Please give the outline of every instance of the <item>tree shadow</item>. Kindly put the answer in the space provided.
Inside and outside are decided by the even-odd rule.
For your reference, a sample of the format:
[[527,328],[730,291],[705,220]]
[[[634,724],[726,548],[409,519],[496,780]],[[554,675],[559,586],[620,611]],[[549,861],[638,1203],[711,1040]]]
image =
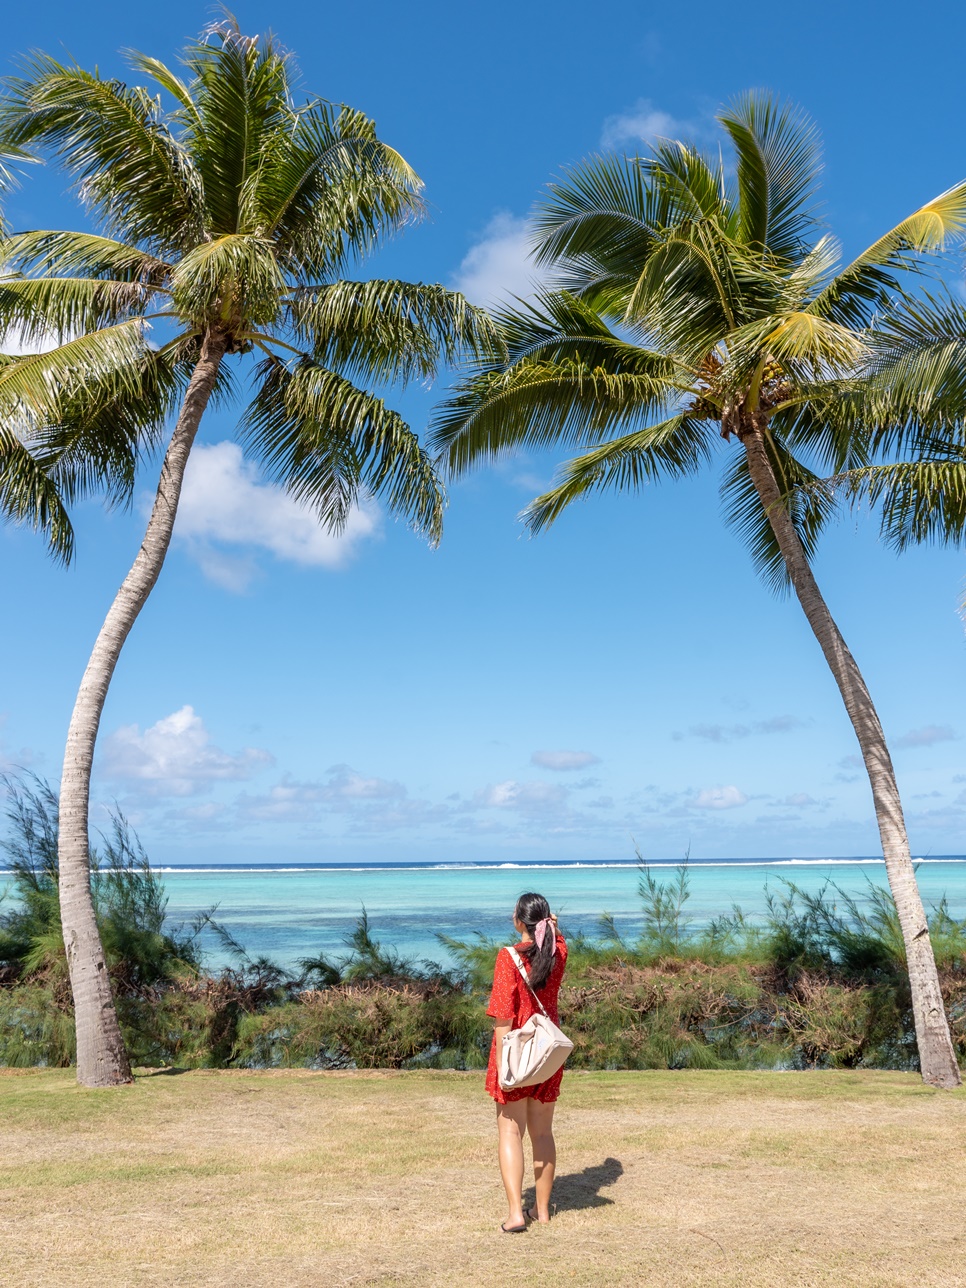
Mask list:
[[176,1076],[188,1073],[192,1071],[190,1067],[166,1066],[167,1067],[149,1068],[138,1068],[133,1071],[134,1076],[137,1081],[144,1080],[151,1078]]
[[[615,1200],[600,1193],[602,1188],[615,1184],[624,1172],[623,1164],[616,1158],[608,1157],[602,1163],[584,1168],[583,1171],[559,1175],[555,1178],[553,1190],[553,1201],[559,1211],[584,1209],[612,1205]],[[526,1204],[531,1207],[535,1201],[535,1190],[531,1186],[525,1197]]]

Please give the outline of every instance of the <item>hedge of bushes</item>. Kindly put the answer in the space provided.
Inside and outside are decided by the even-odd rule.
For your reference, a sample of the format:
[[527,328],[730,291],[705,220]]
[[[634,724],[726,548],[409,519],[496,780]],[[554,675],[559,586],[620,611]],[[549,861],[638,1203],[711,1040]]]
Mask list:
[[[818,897],[781,881],[762,922],[749,925],[738,911],[696,931],[687,920],[688,876],[686,865],[665,882],[641,864],[643,931],[638,941],[625,943],[605,916],[597,940],[575,937],[560,998],[562,1024],[577,1044],[569,1066],[580,1069],[755,1068],[915,1068],[917,1060],[903,950],[894,906],[887,893],[873,886],[863,904],[830,886]],[[188,1067],[435,1068],[482,1069],[492,1036],[484,1010],[497,944],[446,942],[454,969],[408,961],[376,941],[364,911],[341,959],[308,958],[293,972],[251,957],[205,913],[180,931],[167,924],[163,888],[126,821],[118,815],[101,850],[93,855],[95,901],[126,1041],[135,1065]],[[73,1026],[57,899],[56,798],[43,783],[23,780],[9,783],[7,866],[13,870],[14,898],[0,915],[0,1066],[68,1066],[73,1060]],[[955,921],[942,903],[931,915],[931,930],[957,1050],[966,1061],[966,923]],[[206,970],[199,942],[205,926],[218,933],[237,965],[217,972]]]

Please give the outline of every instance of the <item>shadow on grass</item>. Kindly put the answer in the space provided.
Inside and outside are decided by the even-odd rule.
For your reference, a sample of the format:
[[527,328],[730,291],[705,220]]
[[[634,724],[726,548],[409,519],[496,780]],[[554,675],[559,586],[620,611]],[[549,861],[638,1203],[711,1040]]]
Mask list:
[[[553,1190],[553,1201],[559,1211],[585,1209],[612,1205],[615,1200],[600,1193],[603,1188],[615,1184],[624,1172],[623,1164],[616,1158],[608,1157],[602,1163],[588,1167],[579,1172],[558,1175],[555,1179]],[[535,1191],[531,1188],[527,1197],[529,1207],[535,1202]]]
[[138,1068],[133,1071],[135,1079],[139,1081],[144,1079],[175,1076],[188,1073],[194,1071],[189,1067],[168,1066],[159,1068]]

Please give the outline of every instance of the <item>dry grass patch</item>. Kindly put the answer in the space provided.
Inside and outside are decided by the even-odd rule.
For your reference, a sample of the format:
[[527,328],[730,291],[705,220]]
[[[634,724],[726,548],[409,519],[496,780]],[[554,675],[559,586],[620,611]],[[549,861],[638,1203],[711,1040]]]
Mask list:
[[142,1076],[132,1089],[96,1093],[77,1088],[68,1072],[0,1073],[0,1278],[5,1288],[123,1288],[174,1284],[182,1288],[299,1288],[303,1285],[503,1288],[540,1257],[556,1283],[578,1285],[876,1285],[963,1285],[966,1244],[957,1215],[966,1203],[966,1094],[932,1092],[911,1075],[873,1072],[788,1074],[713,1072],[568,1074],[559,1108],[559,1214],[552,1225],[512,1239],[500,1234],[501,1189],[495,1165],[493,1112],[477,1074],[435,1073],[196,1072]]

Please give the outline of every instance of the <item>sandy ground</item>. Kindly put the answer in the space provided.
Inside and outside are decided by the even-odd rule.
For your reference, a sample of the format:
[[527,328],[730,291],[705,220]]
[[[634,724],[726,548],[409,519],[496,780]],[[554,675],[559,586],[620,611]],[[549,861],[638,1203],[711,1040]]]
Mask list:
[[303,1285],[509,1288],[532,1274],[534,1283],[557,1285],[966,1285],[966,1094],[931,1092],[913,1076],[887,1073],[628,1073],[567,1075],[558,1109],[558,1213],[552,1224],[511,1238],[498,1231],[505,1212],[495,1160],[493,1111],[477,1075],[437,1073],[351,1074],[198,1072],[141,1076],[132,1089],[80,1091],[66,1072],[0,1072],[0,1283],[5,1288],[107,1288],[148,1285],[289,1288]]

